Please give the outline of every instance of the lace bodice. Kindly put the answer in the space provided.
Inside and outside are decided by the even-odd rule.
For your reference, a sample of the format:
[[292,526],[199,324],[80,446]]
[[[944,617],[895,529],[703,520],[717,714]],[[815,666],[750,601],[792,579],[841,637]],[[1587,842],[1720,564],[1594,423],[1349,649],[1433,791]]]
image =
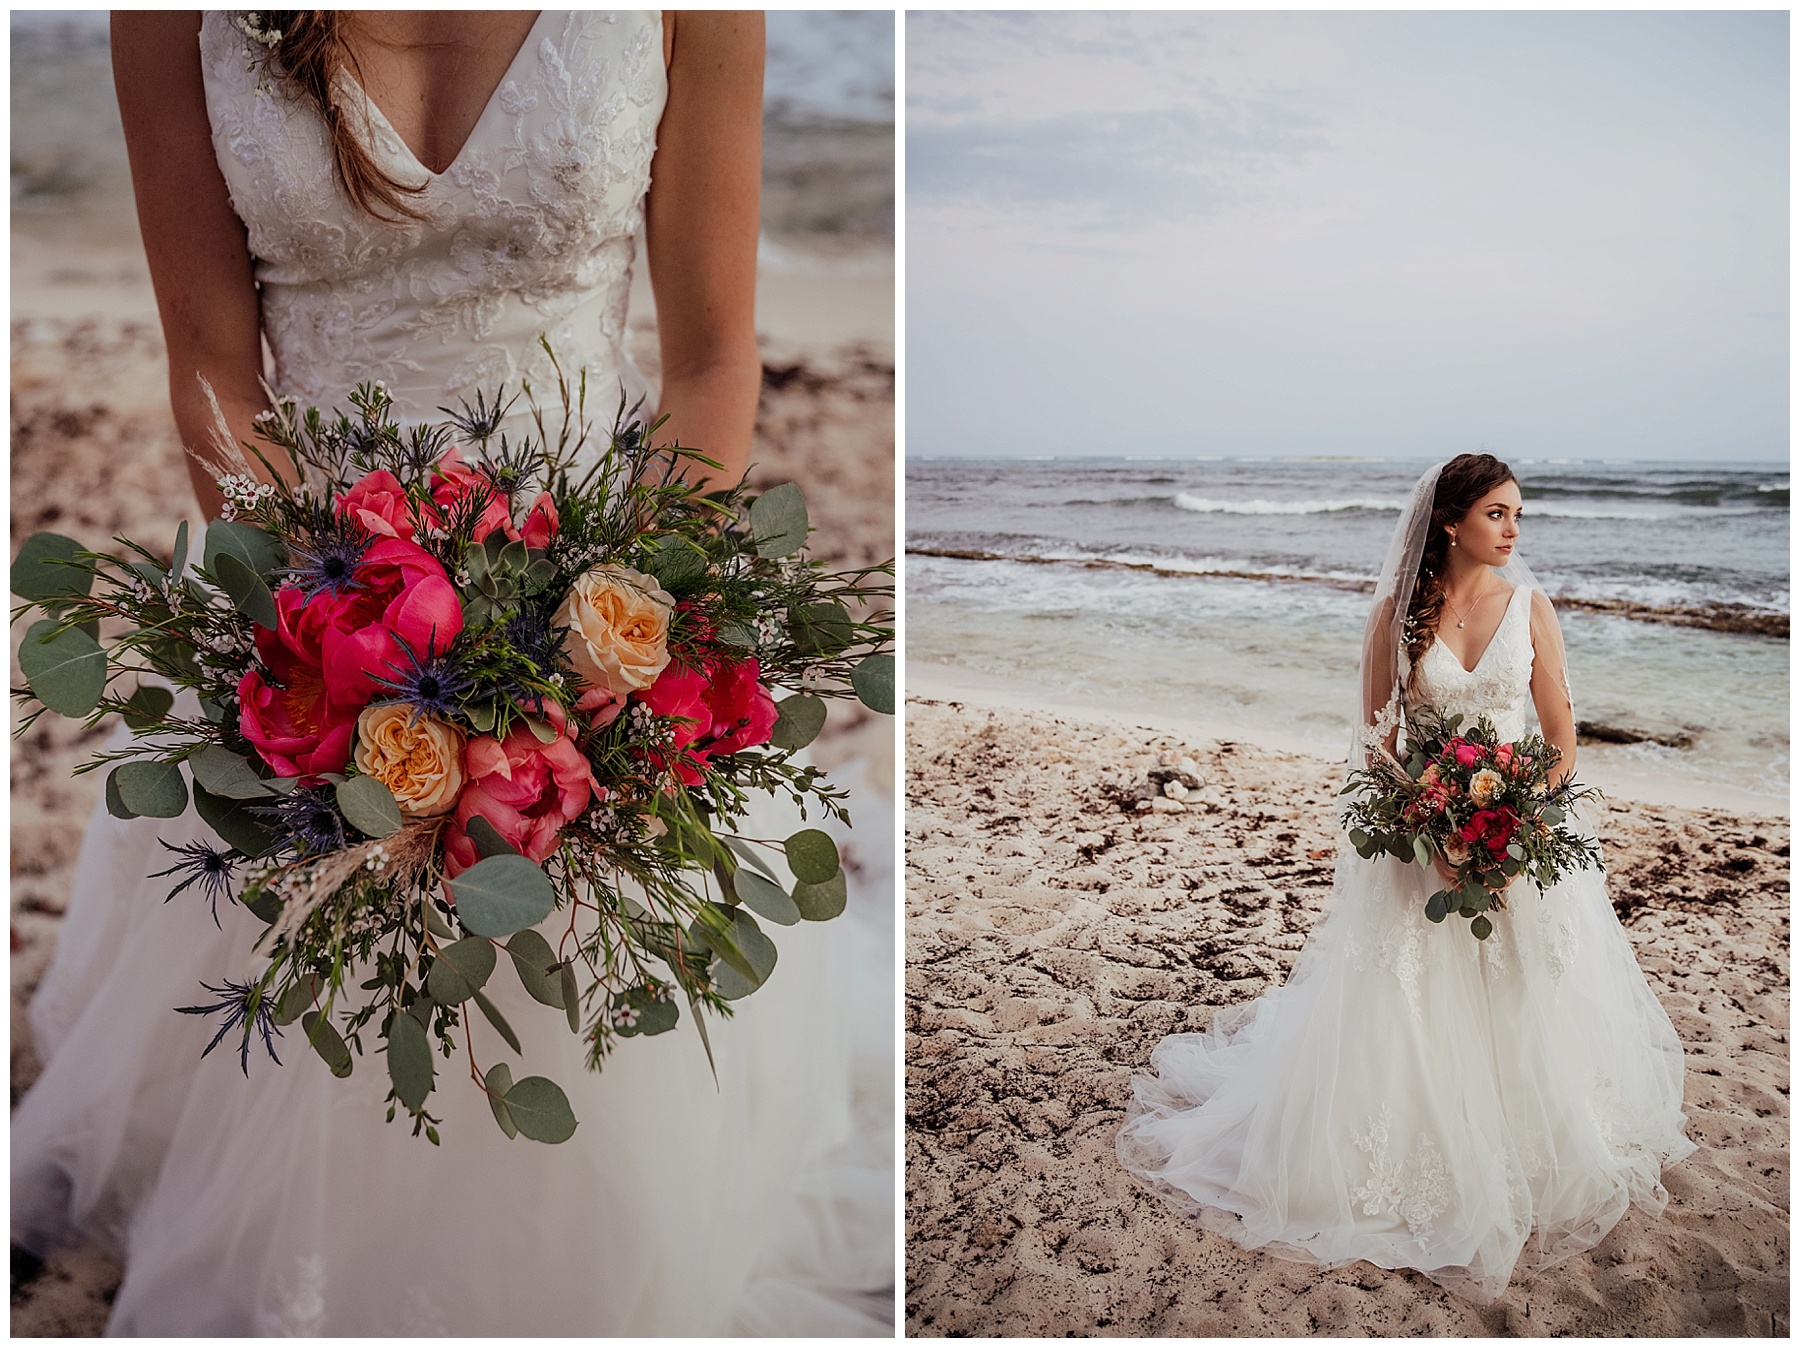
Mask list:
[[339,84],[345,106],[367,108],[371,152],[380,166],[402,182],[429,184],[412,203],[426,219],[384,223],[354,208],[334,179],[326,125],[310,102],[290,95],[262,63],[263,51],[222,12],[206,12],[200,34],[206,99],[217,158],[248,239],[262,296],[263,327],[274,356],[273,386],[306,404],[337,407],[358,381],[383,380],[403,420],[435,418],[437,408],[525,377],[539,390],[555,387],[537,338],[547,336],[568,371],[585,365],[598,412],[608,416],[620,383],[634,399],[646,389],[623,349],[631,271],[666,87],[659,12],[543,11],[453,163],[441,174],[429,174],[347,72]]
[[1531,591],[1522,585],[1516,587],[1494,636],[1472,670],[1465,670],[1444,643],[1434,640],[1418,661],[1406,697],[1407,706],[1428,705],[1446,713],[1459,712],[1468,720],[1488,716],[1502,740],[1514,740],[1527,733],[1536,722],[1530,687],[1534,655],[1530,631]]

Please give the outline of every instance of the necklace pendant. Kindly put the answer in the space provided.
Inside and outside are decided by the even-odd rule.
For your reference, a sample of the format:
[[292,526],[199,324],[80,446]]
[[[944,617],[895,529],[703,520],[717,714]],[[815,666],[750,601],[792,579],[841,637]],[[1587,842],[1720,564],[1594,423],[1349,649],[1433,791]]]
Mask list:
[[1459,630],[1465,627],[1465,621],[1460,621],[1456,624]]

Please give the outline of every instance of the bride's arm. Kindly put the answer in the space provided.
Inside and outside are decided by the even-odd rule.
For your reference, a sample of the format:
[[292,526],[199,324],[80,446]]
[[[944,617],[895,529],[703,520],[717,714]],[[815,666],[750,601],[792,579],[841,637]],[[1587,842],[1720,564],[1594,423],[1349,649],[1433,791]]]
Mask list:
[[764,29],[761,14],[690,10],[664,12],[668,60],[668,99],[660,125],[646,209],[646,237],[650,274],[656,301],[662,365],[661,410],[671,415],[662,433],[723,463],[722,471],[706,475],[712,486],[735,484],[748,462],[761,379],[754,310],[759,207]]
[[1573,772],[1576,758],[1576,733],[1566,673],[1566,659],[1558,621],[1552,604],[1542,592],[1532,591],[1530,625],[1534,656],[1530,687],[1540,727],[1546,739],[1559,750],[1561,757],[1550,775],[1552,787],[1558,785]]
[[208,519],[218,516],[221,499],[211,471],[193,460],[192,451],[209,455],[216,421],[199,382],[203,376],[215,391],[235,440],[254,441],[252,418],[268,405],[259,385],[262,368],[259,301],[244,226],[233,209],[215,157],[205,103],[199,45],[199,12],[114,11],[111,20],[112,63],[141,231],[167,347],[171,403],[197,499]]

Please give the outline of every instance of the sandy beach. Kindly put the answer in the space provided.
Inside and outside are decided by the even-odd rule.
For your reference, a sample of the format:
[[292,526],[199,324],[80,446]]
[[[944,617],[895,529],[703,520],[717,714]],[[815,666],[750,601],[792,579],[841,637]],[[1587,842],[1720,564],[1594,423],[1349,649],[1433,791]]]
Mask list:
[[[12,532],[15,543],[44,528],[98,542],[120,534],[167,548],[180,518],[196,514],[167,400],[166,361],[147,273],[133,232],[112,223],[26,221],[13,233],[12,394]],[[877,241],[833,268],[789,249],[760,278],[759,334],[766,364],[751,480],[764,487],[792,479],[803,483],[815,528],[814,553],[842,566],[876,563],[893,555],[893,272]],[[24,1010],[52,954],[83,830],[103,782],[99,774],[71,778],[70,772],[107,734],[49,715],[15,744],[12,762],[11,1086],[14,1105],[39,1072]],[[14,1262],[12,1330],[19,1335],[100,1334],[122,1270],[91,1250],[56,1254],[45,1267]],[[893,799],[894,722],[843,702],[813,752],[828,769],[848,765],[882,809]],[[654,373],[657,335],[652,305],[634,305],[633,352]],[[13,684],[21,684],[13,632]]]
[[[1686,1047],[1688,1135],[1701,1150],[1663,1175],[1671,1203],[1659,1219],[1633,1209],[1594,1250],[1541,1273],[1519,1276],[1497,1304],[1477,1308],[1412,1273],[1359,1264],[1329,1273],[1246,1251],[1187,1222],[1127,1178],[1112,1153],[1132,1077],[1166,1033],[1203,1029],[1216,1009],[1248,1001],[1283,980],[1331,889],[1337,761],[1247,741],[1230,730],[1031,705],[1027,697],[921,687],[909,677],[907,779],[906,1151],[907,1331],[915,1335],[1545,1335],[1756,1336],[1788,1333],[1788,1025],[1789,825],[1782,813],[1659,804],[1650,783],[1589,812],[1606,851],[1611,896],[1644,970]],[[1163,753],[1193,756],[1207,788],[1179,812],[1138,813],[1135,798]]]

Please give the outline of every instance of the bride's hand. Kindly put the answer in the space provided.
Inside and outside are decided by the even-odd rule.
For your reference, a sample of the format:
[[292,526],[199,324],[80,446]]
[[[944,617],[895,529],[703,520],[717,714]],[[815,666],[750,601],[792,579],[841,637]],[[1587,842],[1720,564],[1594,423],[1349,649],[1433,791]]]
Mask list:
[[1434,869],[1447,888],[1452,889],[1459,887],[1460,880],[1455,868],[1450,865],[1441,854],[1434,851],[1433,856]]

